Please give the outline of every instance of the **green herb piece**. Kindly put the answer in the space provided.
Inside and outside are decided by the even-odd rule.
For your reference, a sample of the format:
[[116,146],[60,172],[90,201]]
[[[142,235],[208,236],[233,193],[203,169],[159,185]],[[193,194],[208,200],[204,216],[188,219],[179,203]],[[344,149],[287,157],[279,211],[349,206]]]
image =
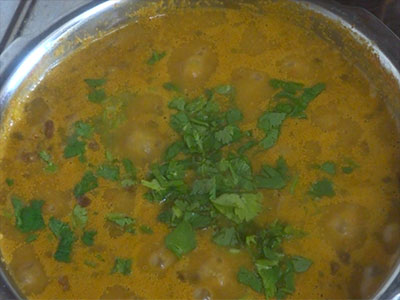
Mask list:
[[76,239],[75,235],[70,228],[68,224],[56,219],[52,216],[49,221],[49,227],[53,233],[59,241],[57,249],[54,255],[54,257],[57,261],[70,263],[71,259],[71,254],[73,245]]
[[159,192],[163,190],[165,190],[164,189],[156,179],[154,179],[151,181],[142,180],[141,183],[144,186],[155,191]]
[[313,196],[313,197],[320,198],[324,196],[331,197],[335,196],[335,192],[334,190],[333,183],[328,179],[324,178],[324,179],[318,181],[312,184],[310,189],[309,194]]
[[97,234],[97,231],[95,230],[90,230],[88,231],[84,231],[83,235],[82,235],[81,239],[84,244],[88,246],[92,246],[94,243],[94,239]]
[[84,260],[84,264],[92,268],[96,268],[97,266],[98,265],[94,262],[88,260]]
[[44,228],[45,224],[42,215],[41,209],[45,201],[39,200],[32,200],[29,206],[24,206],[22,200],[17,197],[11,196],[11,201],[14,208],[14,212],[16,219],[16,226],[20,231],[25,232],[33,232]]
[[136,220],[133,218],[126,215],[122,213],[110,213],[106,215],[106,220],[111,222],[117,225],[127,232],[134,234],[135,232],[135,228]]
[[153,234],[154,232],[151,227],[145,225],[141,225],[140,228],[141,232],[145,234]]
[[231,85],[219,85],[213,89],[214,92],[221,95],[228,95],[234,92],[234,87]]
[[278,139],[280,131],[280,128],[287,115],[286,113],[278,112],[265,112],[258,120],[258,128],[262,129],[266,133],[266,137],[259,143],[264,149],[268,149],[275,145],[275,144]]
[[87,139],[91,138],[93,134],[94,130],[94,128],[89,124],[82,121],[78,121],[74,123],[74,126],[76,135]]
[[255,218],[261,210],[261,206],[260,201],[262,197],[261,194],[222,194],[222,195],[211,201],[216,209],[222,214],[231,220],[238,224],[244,222],[244,221],[248,222]]
[[274,297],[277,293],[277,284],[279,280],[280,269],[276,262],[265,259],[260,259],[262,260],[257,260],[255,264],[258,274],[261,278],[264,290],[264,294],[266,299],[270,299]]
[[132,185],[136,184],[136,169],[131,160],[127,158],[125,158],[122,160],[122,164],[124,168],[125,172],[125,173],[122,177],[121,185],[126,188],[127,187],[134,186]]
[[359,165],[350,159],[346,159],[346,164],[348,165],[346,165],[341,168],[343,173],[347,174],[351,174],[354,170],[354,169],[359,168]]
[[6,178],[5,180],[6,184],[10,187],[14,185],[14,180],[10,178]]
[[93,89],[88,95],[88,100],[94,103],[101,103],[107,98],[106,93],[104,89]]
[[168,82],[163,84],[163,88],[169,91],[174,91],[180,93],[181,91],[181,90],[178,86],[171,82]]
[[310,260],[304,257],[300,256],[293,256],[291,259],[291,260],[292,265],[293,263],[294,271],[298,273],[305,272],[309,269],[313,262]]
[[90,87],[92,88],[96,88],[102,86],[106,83],[106,79],[102,78],[100,79],[84,79],[85,83]]
[[287,92],[294,95],[295,94],[299,91],[303,89],[304,85],[305,84],[295,82],[278,80],[279,79],[271,79],[269,82],[271,86],[275,89],[282,89]]
[[38,236],[35,234],[29,234],[25,240],[25,242],[30,243],[36,240],[37,240]]
[[326,162],[324,162],[320,167],[321,170],[331,175],[335,175],[336,173],[336,164],[334,162],[328,161]]
[[84,155],[85,151],[86,143],[83,141],[78,140],[77,136],[73,135],[67,139],[67,144],[65,148],[64,149],[64,158],[71,158],[76,156],[80,156],[81,157]]
[[181,152],[185,149],[185,146],[183,141],[176,141],[169,146],[166,151],[164,157],[165,160],[168,161],[174,158]]
[[58,167],[52,162],[51,157],[46,151],[41,151],[39,152],[39,156],[46,164],[47,162],[47,166],[44,169],[49,172],[53,172],[57,171]]
[[214,243],[221,246],[230,247],[235,247],[239,245],[239,236],[237,232],[234,227],[231,227],[227,228],[223,228],[214,234],[212,239]]
[[263,284],[259,276],[254,272],[248,270],[244,267],[240,267],[240,268],[237,274],[237,278],[238,282],[248,286],[258,293],[262,293],[263,289]]
[[195,234],[195,232],[192,227],[191,224],[186,221],[182,221],[175,229],[166,236],[165,241],[165,246],[175,254],[179,258],[195,249],[197,245]]
[[243,155],[244,153],[252,148],[258,144],[258,142],[254,140],[252,140],[248,142],[243,145],[237,150],[238,154]]
[[74,192],[75,197],[77,198],[82,196],[88,192],[98,187],[98,184],[96,176],[91,171],[87,171],[83,176],[80,182],[75,185]]
[[111,273],[120,273],[123,275],[130,275],[131,273],[132,259],[128,259],[116,257],[118,258],[115,259],[114,266],[111,271]]
[[228,124],[234,124],[239,122],[243,120],[243,115],[240,110],[234,108],[229,110],[226,113],[226,119]]
[[159,61],[166,56],[166,52],[165,51],[161,52],[153,51],[151,57],[147,60],[147,64],[149,65],[153,65],[157,62]]
[[79,206],[81,205],[76,205],[73,210],[72,213],[72,224],[73,228],[83,229],[86,225],[88,220],[87,212],[86,208]]
[[235,131],[241,131],[235,126],[229,125],[223,128],[223,129],[216,132],[215,135],[216,140],[219,141],[224,144],[229,144],[233,141],[235,133]]
[[281,189],[286,186],[287,182],[289,178],[288,174],[288,168],[286,162],[283,157],[279,157],[276,163],[276,167],[274,168],[270,166],[266,165],[263,166],[260,174],[255,177],[256,186],[260,188],[273,189]]
[[114,181],[118,181],[120,177],[120,171],[118,166],[109,164],[102,164],[97,170],[96,175],[104,178],[110,180]]

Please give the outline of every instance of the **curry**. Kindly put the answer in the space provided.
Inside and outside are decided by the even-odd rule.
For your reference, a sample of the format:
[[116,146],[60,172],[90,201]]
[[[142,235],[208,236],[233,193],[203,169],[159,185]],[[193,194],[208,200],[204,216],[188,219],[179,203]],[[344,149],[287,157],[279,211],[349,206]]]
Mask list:
[[293,23],[278,11],[272,3],[268,15],[259,15],[247,9],[188,8],[172,10],[156,18],[139,17],[137,21],[90,44],[52,69],[28,96],[22,114],[8,129],[1,158],[0,223],[0,246],[7,268],[19,287],[29,299],[207,299],[330,298],[371,297],[391,269],[398,255],[400,243],[399,168],[399,136],[393,120],[376,88],[340,51],[318,36]]

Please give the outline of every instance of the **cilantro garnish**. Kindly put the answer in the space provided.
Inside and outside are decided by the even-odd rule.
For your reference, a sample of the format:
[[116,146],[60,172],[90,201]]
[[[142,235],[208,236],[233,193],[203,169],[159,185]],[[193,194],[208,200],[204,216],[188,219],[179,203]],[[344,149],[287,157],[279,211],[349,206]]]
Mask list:
[[325,161],[320,167],[321,170],[331,175],[335,175],[336,173],[336,164],[334,162],[330,161]]
[[73,228],[83,229],[86,225],[88,220],[87,211],[85,208],[80,206],[81,205],[76,205],[73,210],[72,212],[72,216],[71,221]]
[[30,243],[36,240],[38,237],[36,234],[29,234],[27,238],[25,240],[26,243]]
[[91,171],[87,171],[83,176],[80,182],[79,182],[75,185],[74,192],[75,197],[77,198],[82,196],[88,192],[98,187],[98,184],[96,176]]
[[52,162],[50,154],[49,154],[45,151],[40,151],[39,153],[39,157],[48,165],[43,169],[49,172],[53,172],[57,171],[58,167]]
[[260,202],[261,198],[262,198],[260,194],[223,194],[217,198],[210,200],[218,211],[229,219],[237,223],[248,222],[258,215],[261,210],[261,206]]
[[335,192],[334,190],[333,183],[328,179],[324,178],[324,179],[316,181],[316,182],[312,184],[310,189],[309,192],[310,195],[316,198],[320,198],[324,196],[331,197],[335,196]]
[[102,102],[107,98],[104,88],[100,88],[106,83],[106,79],[86,79],[84,80],[89,87],[90,91],[88,95],[88,100],[95,103],[100,103]]
[[141,232],[145,234],[153,234],[154,232],[151,227],[145,225],[141,225],[140,228]]
[[49,227],[53,233],[59,241],[59,243],[56,251],[54,257],[57,261],[64,262],[71,262],[71,257],[72,247],[76,239],[76,238],[73,232],[70,228],[68,224],[61,221],[53,217],[51,217],[49,221]]
[[44,228],[45,224],[42,215],[41,209],[45,201],[39,200],[32,200],[28,206],[25,206],[22,201],[19,197],[11,196],[11,201],[14,208],[14,212],[16,219],[16,226],[20,231],[25,232],[33,232]]
[[133,218],[126,215],[122,213],[110,213],[106,215],[106,220],[111,222],[117,225],[127,232],[134,234],[135,232],[135,228],[136,220]]
[[171,232],[166,236],[165,241],[165,246],[173,252],[179,259],[182,255],[186,254],[195,249],[197,244],[195,236],[195,232],[192,227],[187,221],[183,221]]
[[111,271],[111,273],[120,273],[124,275],[130,275],[131,273],[131,271],[132,259],[128,259],[116,257],[118,258],[115,259],[114,266]]
[[109,164],[102,164],[97,170],[97,175],[106,179],[114,181],[118,181],[120,178],[120,171],[118,166]]
[[74,123],[74,130],[72,135],[67,139],[67,143],[64,149],[64,158],[70,158],[78,156],[81,161],[86,161],[84,156],[86,149],[86,140],[92,137],[94,129],[90,124],[82,121],[78,121]]
[[230,247],[235,247],[239,245],[239,235],[235,228],[233,227],[229,227],[227,228],[223,228],[214,234],[212,239],[214,243],[221,246]]
[[353,169],[359,168],[359,165],[350,159],[345,159],[345,161],[346,165],[341,168],[341,169],[344,174],[350,174],[355,170]]
[[169,91],[181,92],[181,90],[178,86],[171,82],[167,82],[163,84],[164,89],[168,90]]
[[106,83],[106,79],[102,78],[100,79],[84,79],[85,82],[89,87],[94,88],[100,87],[104,85]]
[[10,178],[6,178],[5,180],[6,184],[10,187],[14,185],[14,180]]
[[84,231],[83,235],[82,235],[81,239],[84,244],[88,246],[92,246],[94,243],[94,238],[97,234],[97,231],[95,230],[90,230],[88,231]]
[[242,284],[246,285],[250,287],[255,291],[259,293],[262,293],[263,289],[263,284],[260,278],[257,273],[250,271],[244,267],[240,267],[239,271],[237,274],[237,281]]
[[157,62],[159,61],[166,56],[166,51],[161,52],[153,51],[151,57],[147,60],[147,64],[149,65],[153,65]]
[[256,186],[260,188],[275,189],[280,189],[286,186],[288,179],[288,168],[285,161],[283,157],[279,157],[276,163],[276,168],[266,165],[263,166],[260,174],[255,177]]

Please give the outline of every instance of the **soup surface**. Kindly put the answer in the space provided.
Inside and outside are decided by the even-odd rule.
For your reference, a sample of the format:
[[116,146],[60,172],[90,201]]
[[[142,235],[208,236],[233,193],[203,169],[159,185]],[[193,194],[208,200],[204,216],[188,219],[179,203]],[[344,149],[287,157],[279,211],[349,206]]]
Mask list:
[[15,103],[25,101],[20,115],[7,130],[1,156],[0,223],[0,248],[9,271],[25,295],[31,299],[142,299],[175,298],[184,299],[247,298],[342,298],[371,296],[388,273],[398,257],[400,241],[399,174],[399,138],[393,121],[373,85],[333,46],[313,33],[295,25],[275,2],[263,17],[245,9],[177,9],[155,18],[139,17],[137,21],[89,45],[54,68],[25,99],[14,99]]

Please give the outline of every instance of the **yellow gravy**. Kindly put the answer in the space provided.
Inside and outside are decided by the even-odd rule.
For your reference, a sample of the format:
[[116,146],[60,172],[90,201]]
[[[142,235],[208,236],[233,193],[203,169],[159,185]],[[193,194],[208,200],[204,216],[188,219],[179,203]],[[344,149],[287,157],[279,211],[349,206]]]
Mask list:
[[[300,82],[307,87],[322,81],[327,87],[306,109],[307,119],[289,118],[283,123],[277,143],[267,151],[255,146],[247,152],[255,172],[259,172],[263,164],[274,165],[279,156],[284,156],[293,178],[284,189],[262,189],[262,211],[255,220],[260,227],[279,219],[307,233],[304,237],[288,240],[283,245],[285,252],[305,256],[313,262],[309,270],[296,276],[294,298],[342,298],[371,296],[394,264],[400,245],[399,167],[399,137],[393,121],[371,83],[332,45],[275,13],[271,12],[264,16],[254,14],[247,10],[191,9],[172,11],[158,18],[141,18],[136,22],[92,43],[54,68],[29,95],[22,116],[11,128],[1,160],[0,183],[0,250],[11,274],[28,299],[158,299],[265,298],[236,280],[239,266],[252,267],[250,255],[245,251],[232,251],[211,242],[212,229],[197,230],[197,248],[179,259],[163,245],[170,228],[156,219],[161,206],[143,198],[148,189],[139,182],[149,176],[149,165],[160,160],[167,146],[179,138],[169,125],[170,115],[175,112],[167,107],[174,93],[162,87],[165,82],[173,82],[191,97],[198,96],[205,89],[228,83],[235,87],[235,101],[245,117],[239,126],[243,131],[252,130],[254,138],[260,140],[265,134],[257,128],[257,120],[271,104],[276,91],[268,84],[271,78]],[[56,261],[53,256],[59,242],[48,227],[35,232],[35,241],[25,242],[29,235],[17,229],[11,197],[16,195],[27,204],[32,199],[44,200],[42,211],[45,224],[53,217],[70,224],[72,211],[78,203],[87,209],[87,228],[97,230],[93,246],[86,246],[79,240],[74,242],[70,263]],[[118,158],[129,158],[137,169],[138,184],[123,189],[120,183],[98,177],[98,187],[79,199],[74,198],[74,188],[90,166],[99,166],[108,154]],[[64,149],[76,121],[83,120],[98,120],[123,113],[124,117],[109,126],[99,127],[87,141],[84,163],[78,157],[64,158]],[[103,87],[111,105],[107,106],[87,101],[91,88],[84,82],[88,78],[107,78]],[[136,234],[128,234],[104,218],[111,212],[123,212],[136,220]],[[314,199],[308,192],[312,183],[324,177],[333,183],[335,196]],[[130,276],[112,271],[116,257],[132,259]],[[45,171],[46,163],[38,154],[45,150],[58,169],[53,172]],[[335,162],[337,174],[331,175],[318,168],[325,162]],[[166,55],[154,64],[147,63],[154,50]],[[152,228],[152,235],[138,229],[144,225]]]

